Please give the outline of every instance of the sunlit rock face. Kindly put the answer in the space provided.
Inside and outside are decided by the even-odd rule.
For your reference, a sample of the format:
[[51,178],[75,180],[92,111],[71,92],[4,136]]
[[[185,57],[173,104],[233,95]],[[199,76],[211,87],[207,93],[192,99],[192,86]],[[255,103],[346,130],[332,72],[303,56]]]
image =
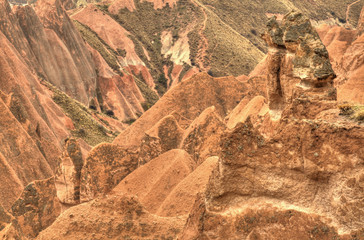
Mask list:
[[266,58],[267,78],[267,88],[269,101],[269,105],[272,110],[282,110],[286,104],[291,102],[293,98],[306,92],[310,92],[316,95],[332,92],[332,96],[325,96],[335,100],[336,93],[332,86],[333,80],[336,76],[331,66],[328,53],[325,47],[321,41],[318,34],[312,26],[308,18],[298,12],[291,12],[285,16],[280,25],[274,16],[267,22],[267,31],[262,35],[269,47],[268,55]]

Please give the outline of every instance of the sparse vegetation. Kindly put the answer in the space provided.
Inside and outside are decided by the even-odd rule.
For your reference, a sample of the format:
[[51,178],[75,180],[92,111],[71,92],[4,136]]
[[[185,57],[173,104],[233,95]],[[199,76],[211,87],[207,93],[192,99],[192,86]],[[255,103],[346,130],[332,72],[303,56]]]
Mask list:
[[73,136],[81,138],[85,141],[92,146],[94,146],[102,142],[112,142],[117,135],[117,133],[107,129],[102,124],[97,122],[93,117],[89,109],[81,103],[73,99],[63,92],[58,89],[50,83],[43,80],[42,83],[51,90],[53,94],[52,98],[56,104],[60,106],[66,115],[71,118],[75,128],[72,132]]
[[130,119],[128,120],[122,122],[129,125],[130,125],[136,121],[136,119]]
[[120,67],[116,56],[122,54],[122,52],[119,53],[114,50],[102,39],[91,29],[87,26],[83,24],[76,20],[74,20],[74,23],[77,28],[86,42],[93,48],[99,52],[109,66],[119,74],[121,74],[120,69]]
[[134,79],[142,94],[146,101],[143,104],[142,102],[142,106],[145,111],[147,110],[155,104],[159,99],[158,95],[152,90],[143,82],[137,78],[134,78]]
[[345,116],[349,117],[349,118],[362,123],[364,122],[364,105],[357,105],[346,103],[338,106],[341,112],[340,114]]
[[[157,90],[160,95],[163,95],[167,89],[166,83],[160,83],[160,76],[164,73],[163,66],[173,66],[172,62],[161,54],[162,45],[161,38],[161,33],[164,31],[172,31],[173,39],[177,41],[179,32],[186,28],[187,26],[196,21],[196,17],[200,12],[199,8],[190,2],[186,1],[178,1],[176,6],[172,8],[166,7],[162,9],[155,10],[152,3],[144,1],[135,1],[136,10],[132,12],[126,9],[121,9],[118,15],[111,15],[107,10],[108,7],[100,5],[99,9],[110,15],[112,17],[127,30],[131,33],[129,37],[134,43],[136,52],[140,58],[146,65],[155,81]],[[147,52],[148,56],[146,56],[145,51]]]
[[210,59],[210,67],[216,77],[227,75],[231,75],[238,76],[242,74],[248,74],[255,66],[264,55],[261,51],[252,44],[247,38],[243,37],[237,32],[220,20],[221,19],[211,11],[207,13],[208,19],[206,25],[205,34],[209,41],[209,46],[207,53]]

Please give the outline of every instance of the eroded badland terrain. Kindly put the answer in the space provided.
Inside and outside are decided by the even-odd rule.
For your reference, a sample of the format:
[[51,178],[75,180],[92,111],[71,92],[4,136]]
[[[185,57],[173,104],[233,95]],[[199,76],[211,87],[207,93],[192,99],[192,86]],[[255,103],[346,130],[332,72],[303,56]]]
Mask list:
[[364,1],[346,0],[309,1],[285,0],[224,1],[220,0],[107,0],[103,1],[81,0],[0,0],[0,239],[68,239],[179,239],[183,240],[234,239],[273,239],[364,240]]

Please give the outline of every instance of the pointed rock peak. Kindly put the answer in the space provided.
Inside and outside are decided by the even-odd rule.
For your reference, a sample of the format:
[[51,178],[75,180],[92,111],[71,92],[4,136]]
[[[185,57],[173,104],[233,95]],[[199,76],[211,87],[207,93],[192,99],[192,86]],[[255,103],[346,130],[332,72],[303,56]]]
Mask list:
[[277,20],[276,16],[274,16],[270,18],[267,23],[267,30],[262,36],[263,39],[265,40],[269,47],[284,47],[283,38],[283,32],[278,23]]

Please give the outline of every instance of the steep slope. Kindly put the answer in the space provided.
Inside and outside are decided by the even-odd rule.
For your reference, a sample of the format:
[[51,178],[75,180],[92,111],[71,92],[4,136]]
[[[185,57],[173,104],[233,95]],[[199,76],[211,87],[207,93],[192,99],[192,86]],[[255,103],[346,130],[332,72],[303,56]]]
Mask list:
[[[364,64],[362,55],[364,43],[364,36],[361,27],[364,21],[361,16],[358,29],[348,30],[338,26],[330,27],[325,25],[320,27],[318,30],[320,34],[321,39],[323,39],[323,43],[327,46],[330,56],[330,60],[332,63],[335,71],[338,75],[338,78],[334,81],[338,90],[338,100],[341,102],[346,101],[355,103],[364,104],[363,94],[364,88],[363,83],[364,85]],[[362,17],[364,12],[364,7],[362,11]]]
[[[91,197],[84,200],[89,202],[73,206],[62,213],[52,225],[39,234],[38,239],[84,239],[108,237],[112,239],[124,238],[217,239],[361,239],[363,226],[363,191],[363,148],[364,130],[360,119],[351,119],[341,114],[336,102],[335,76],[328,53],[308,18],[297,12],[290,12],[280,22],[274,17],[269,20],[263,37],[269,47],[268,55],[249,76],[239,77],[240,81],[233,77],[214,78],[205,73],[198,74],[175,85],[159,101],[128,128],[111,144],[100,144],[91,151],[81,169],[80,188]],[[1,222],[9,227],[9,217]]]
[[[10,207],[19,195],[24,187],[33,181],[51,177],[58,164],[58,159],[61,153],[65,138],[73,134],[85,139],[89,144],[93,145],[106,140],[111,141],[115,136],[106,128],[116,129],[112,126],[120,124],[96,112],[92,113],[84,105],[68,96],[48,82],[48,69],[59,69],[58,63],[72,61],[72,58],[61,56],[54,66],[52,60],[53,52],[51,47],[49,53],[47,47],[49,42],[42,24],[32,8],[28,6],[11,8],[6,1],[0,1],[0,8],[1,21],[0,28],[0,41],[1,45],[0,58],[0,102],[2,115],[0,119],[1,137],[1,163],[4,168],[1,176],[12,181],[1,181],[1,202],[6,209]],[[63,48],[70,56],[70,52],[62,41],[57,41],[56,45]],[[71,83],[78,85],[88,81],[80,78]],[[67,33],[79,34],[74,28],[70,27]],[[47,71],[42,69],[48,57]],[[88,144],[84,142],[82,149],[88,149]],[[60,20],[60,16],[56,14],[53,20]],[[43,48],[33,41],[44,43]],[[81,47],[78,51],[88,51]],[[92,74],[93,69],[91,68],[88,74]],[[67,22],[67,17],[61,18]],[[62,9],[59,9],[60,13],[64,13]]]
[[136,170],[129,175],[113,189],[114,194],[126,193],[136,195],[141,203],[145,206],[148,211],[155,214],[163,202],[173,189],[186,177],[192,172],[196,164],[185,151],[176,149],[167,152],[152,160]]
[[[281,81],[283,91],[281,96],[285,99],[282,103],[282,115],[277,116],[274,108],[262,119],[249,118],[244,122],[240,122],[232,129],[226,131],[220,139],[221,152],[218,167],[215,168],[205,193],[196,202],[180,238],[185,239],[327,239],[338,238],[343,239],[362,238],[363,223],[360,214],[363,210],[361,186],[363,171],[363,155],[361,147],[364,139],[363,126],[339,115],[329,89],[313,83],[326,83],[330,85],[332,81],[332,71],[328,71],[324,78],[317,79],[314,74],[297,75],[294,68],[301,67],[294,59],[309,56],[310,45],[322,49],[322,45],[310,24],[303,28],[295,27],[305,22],[301,15],[294,12],[285,16],[280,26],[273,17],[268,23],[268,29],[265,38],[270,47],[269,53],[265,65],[269,73],[267,84],[276,83],[277,79]],[[277,107],[270,102],[276,101],[276,91],[268,91],[269,106]],[[292,29],[297,29],[296,34],[303,37],[293,40]],[[323,59],[315,63],[324,63],[328,61],[328,54],[322,55]],[[305,44],[306,54],[302,54],[300,47],[297,43]],[[295,84],[297,80],[312,83],[312,85]],[[307,65],[313,73],[318,67]],[[279,78],[274,77],[282,73]]]
[[198,194],[205,192],[207,186],[211,175],[213,170],[216,166],[218,162],[218,157],[211,157],[207,159],[191,173],[180,182],[169,194],[164,200],[156,213],[157,215],[167,217],[183,215],[187,214],[190,212]]
[[[19,22],[32,50],[37,57],[38,61],[45,73],[47,80],[69,95],[73,98],[87,105],[88,105],[92,98],[96,97],[95,81],[96,77],[95,68],[90,55],[85,46],[80,35],[72,25],[71,21],[60,5],[55,2],[46,2],[38,1],[35,10],[30,6],[19,7],[15,9]],[[68,72],[63,70],[68,68]]]
[[124,146],[138,146],[144,136],[144,132],[150,129],[162,118],[174,112],[181,116],[181,122],[185,119],[191,121],[197,117],[205,109],[211,106],[215,106],[217,114],[221,117],[225,117],[229,111],[233,109],[240,100],[244,97],[244,93],[246,90],[246,85],[238,81],[234,77],[214,78],[205,73],[200,73],[180,83],[169,91],[150,109],[144,114],[134,123],[117,137],[113,143]]
[[[356,26],[360,14],[358,10],[363,5],[363,1],[316,1],[312,4],[304,4],[300,1],[235,1],[210,1],[198,0],[182,1],[147,1],[143,2],[116,0],[109,7],[106,3],[99,7],[110,15],[129,31],[130,36],[138,50],[137,53],[151,72],[159,90],[163,90],[158,80],[161,74],[170,82],[179,81],[171,73],[176,70],[178,66],[183,66],[182,76],[191,66],[196,66],[202,70],[210,70],[215,76],[248,74],[263,57],[262,52],[266,52],[264,41],[259,37],[264,30],[264,26],[268,16],[273,14],[282,15],[292,10],[300,10],[306,14],[313,20],[317,22],[324,21],[341,24],[345,23],[347,14],[351,25]],[[163,67],[170,70],[163,72]]]

